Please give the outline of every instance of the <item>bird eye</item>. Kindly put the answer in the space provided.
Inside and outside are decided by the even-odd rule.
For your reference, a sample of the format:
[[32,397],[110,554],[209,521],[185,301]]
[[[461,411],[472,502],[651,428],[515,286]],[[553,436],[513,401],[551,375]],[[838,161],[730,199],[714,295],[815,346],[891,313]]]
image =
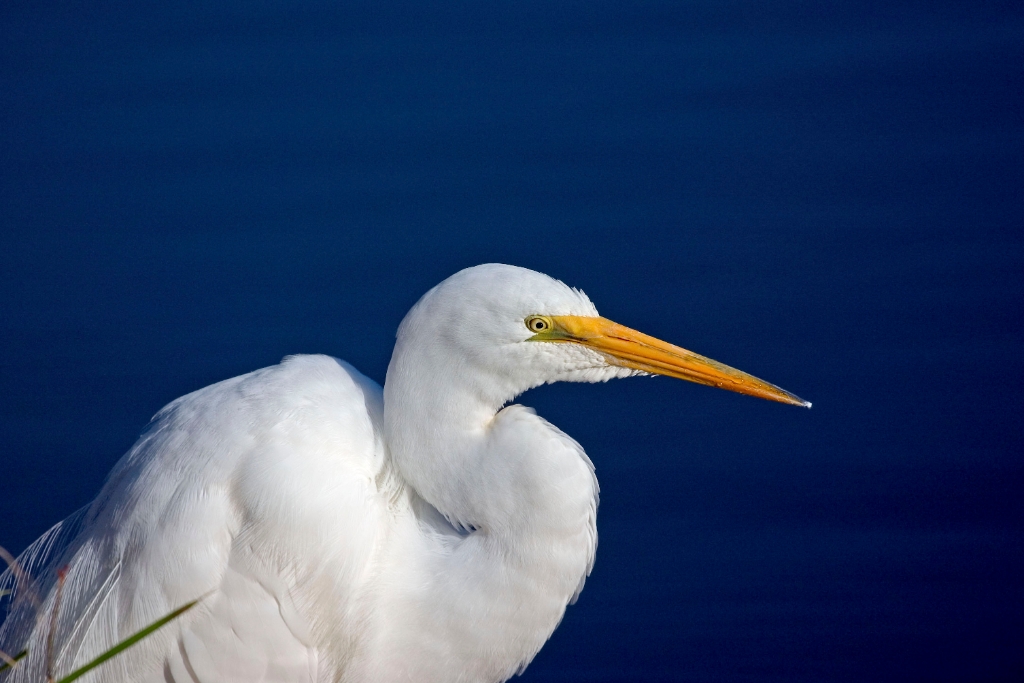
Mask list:
[[535,333],[547,331],[551,326],[550,322],[544,318],[539,316],[531,316],[526,319],[525,323],[529,330]]

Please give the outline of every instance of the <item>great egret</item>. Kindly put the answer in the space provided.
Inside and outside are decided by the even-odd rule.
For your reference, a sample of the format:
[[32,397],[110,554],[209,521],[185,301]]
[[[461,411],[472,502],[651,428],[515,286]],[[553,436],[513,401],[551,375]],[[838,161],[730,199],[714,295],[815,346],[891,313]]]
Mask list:
[[[68,566],[58,617],[50,627],[56,591],[51,586],[39,605],[14,612],[4,625],[0,647],[14,652],[27,644],[30,656],[7,680],[41,681],[46,639],[52,636],[55,670],[63,674],[185,602],[205,596],[198,607],[96,670],[86,680],[133,683],[503,681],[526,666],[549,637],[590,572],[595,557],[598,486],[592,464],[578,443],[526,407],[505,404],[529,388],[555,381],[597,382],[638,374],[662,374],[803,407],[811,404],[752,376],[601,318],[586,295],[538,272],[494,263],[462,270],[426,293],[401,322],[383,390],[343,361],[320,355],[287,357],[281,364],[217,383],[176,400],[160,411],[140,439],[115,467],[102,492],[80,518],[54,527],[22,556],[28,570],[50,555],[50,566]],[[71,538],[65,550],[54,553],[61,535]]]

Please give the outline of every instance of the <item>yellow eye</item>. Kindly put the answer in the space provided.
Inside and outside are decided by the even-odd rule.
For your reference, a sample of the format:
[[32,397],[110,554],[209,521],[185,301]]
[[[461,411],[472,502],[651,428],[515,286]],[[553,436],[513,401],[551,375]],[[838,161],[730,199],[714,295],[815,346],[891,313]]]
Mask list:
[[527,328],[534,333],[540,333],[548,330],[552,327],[550,321],[543,317],[537,316],[530,316],[525,321]]

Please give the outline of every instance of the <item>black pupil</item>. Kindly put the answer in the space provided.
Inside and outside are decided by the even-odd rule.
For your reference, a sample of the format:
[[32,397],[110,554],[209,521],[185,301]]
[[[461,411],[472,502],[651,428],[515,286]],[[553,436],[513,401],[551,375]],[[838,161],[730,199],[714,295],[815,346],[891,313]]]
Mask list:
[[535,320],[533,326],[535,330],[540,330],[544,329],[545,325],[544,321],[539,320]]

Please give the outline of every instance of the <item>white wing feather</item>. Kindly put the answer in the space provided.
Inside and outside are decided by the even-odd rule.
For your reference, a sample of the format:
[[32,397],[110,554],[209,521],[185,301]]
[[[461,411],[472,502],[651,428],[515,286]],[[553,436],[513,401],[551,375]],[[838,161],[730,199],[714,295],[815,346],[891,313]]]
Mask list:
[[[97,670],[83,681],[193,683],[318,680],[344,663],[330,659],[344,656],[353,597],[381,541],[377,536],[394,492],[378,490],[386,464],[381,431],[382,389],[345,363],[325,356],[296,356],[272,367],[216,384],[172,402],[157,415],[141,439],[116,466],[99,497],[86,512],[80,530],[63,552],[53,552],[55,538],[78,530],[73,519],[55,527],[22,556],[28,570],[49,559],[50,568],[40,578],[47,591],[38,609],[25,599],[0,628],[0,649],[16,652],[27,645],[30,655],[6,680],[15,683],[42,680],[57,566],[69,567],[54,637],[55,673],[63,675],[182,604],[205,595],[198,607]],[[334,613],[320,623],[308,623],[309,605],[331,605]],[[9,571],[0,584],[14,582]]]

